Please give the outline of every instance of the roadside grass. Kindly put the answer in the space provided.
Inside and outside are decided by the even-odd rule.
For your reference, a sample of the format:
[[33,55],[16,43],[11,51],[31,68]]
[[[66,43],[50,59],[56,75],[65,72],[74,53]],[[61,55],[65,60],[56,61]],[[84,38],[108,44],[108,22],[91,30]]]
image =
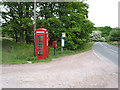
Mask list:
[[92,49],[92,47],[94,43],[93,42],[87,43],[84,45],[83,46],[83,47],[78,50],[64,50],[62,55],[61,53],[61,50],[56,50],[55,57],[54,54],[54,48],[50,47],[49,48],[49,58],[47,59],[41,60],[37,60],[34,56],[34,45],[32,44],[26,44],[16,43],[16,42],[5,39],[1,40],[0,41],[1,43],[2,41],[2,51],[1,49],[2,53],[2,62],[0,62],[0,63],[5,64],[24,64],[29,62],[27,61],[31,61],[33,63],[44,62],[48,62],[52,61],[52,58],[57,58],[62,56],[71,55],[84,52]]
[[94,43],[95,42],[90,42],[85,44],[83,44],[85,45],[81,48],[77,50],[63,50],[63,54],[61,54],[61,50],[56,50],[55,53],[55,57],[54,54],[54,48],[53,47],[49,47],[49,58],[44,60],[34,60],[33,63],[42,62],[48,62],[52,61],[53,58],[58,58],[64,56],[72,55],[80,53],[91,50]]
[[111,41],[112,42],[106,42],[109,44],[120,48],[120,43],[118,42],[119,43],[115,43]]

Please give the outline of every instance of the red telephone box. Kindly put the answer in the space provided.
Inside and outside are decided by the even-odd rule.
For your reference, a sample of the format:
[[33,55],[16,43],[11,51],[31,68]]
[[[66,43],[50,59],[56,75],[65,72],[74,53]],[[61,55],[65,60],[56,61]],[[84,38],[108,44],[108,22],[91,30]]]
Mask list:
[[48,45],[49,41],[48,43],[49,38],[48,34],[48,30],[43,28],[38,28],[40,29],[35,30],[35,57],[37,57],[37,59],[43,59],[48,58],[49,54],[49,43]]

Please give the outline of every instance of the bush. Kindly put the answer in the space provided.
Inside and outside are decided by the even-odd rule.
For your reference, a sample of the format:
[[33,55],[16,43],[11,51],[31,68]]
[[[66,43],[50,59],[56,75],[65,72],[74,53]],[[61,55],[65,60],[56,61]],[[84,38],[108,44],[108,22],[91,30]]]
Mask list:
[[96,42],[101,41],[105,41],[105,38],[100,35],[102,34],[101,31],[93,31],[90,35],[90,41],[98,41]]
[[120,41],[120,30],[112,30],[110,33],[108,39],[109,37],[109,41]]
[[[83,37],[87,35],[87,33],[83,33],[83,32],[80,27],[76,27],[78,28],[72,28],[68,30],[67,35],[65,39],[65,48],[66,48],[70,50],[74,50],[80,48],[86,41],[87,43],[87,38]],[[89,37],[88,35],[87,37]]]

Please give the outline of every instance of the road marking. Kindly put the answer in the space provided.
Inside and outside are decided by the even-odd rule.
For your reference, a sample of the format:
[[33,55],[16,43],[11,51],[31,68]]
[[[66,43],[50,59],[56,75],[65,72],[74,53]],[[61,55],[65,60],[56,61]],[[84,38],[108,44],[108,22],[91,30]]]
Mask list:
[[106,59],[108,58],[106,58],[102,55],[101,54],[97,54],[97,51],[93,50],[93,53],[101,60]]
[[93,49],[93,53],[101,60],[103,60],[103,59],[108,61],[118,66],[118,63],[116,64],[104,56],[102,55],[98,52],[94,50]]
[[104,56],[102,55],[98,52],[94,50],[93,49],[93,53],[100,59],[103,60],[104,59],[109,60]]
[[94,49],[93,52],[96,56],[100,58],[100,57],[95,51]]
[[[113,50],[109,48],[109,49],[110,50],[116,53],[118,53],[118,52]],[[102,46],[106,48],[108,48],[108,47],[105,46],[105,45],[99,44]]]

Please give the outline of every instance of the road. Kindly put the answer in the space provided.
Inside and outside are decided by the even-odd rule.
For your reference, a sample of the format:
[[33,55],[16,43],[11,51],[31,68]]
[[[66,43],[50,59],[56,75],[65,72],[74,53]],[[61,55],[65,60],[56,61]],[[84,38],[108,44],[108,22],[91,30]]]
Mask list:
[[[109,60],[110,60],[117,65],[118,65],[118,47],[113,46],[104,42],[96,42],[95,44],[94,42],[93,49],[94,47],[94,52],[101,58],[105,58]],[[120,49],[120,48],[119,47],[119,49]]]
[[[102,56],[99,56],[99,54],[102,48],[100,47],[101,43],[95,43],[92,50],[83,53],[67,56],[62,57],[58,58],[52,60],[54,61],[47,63],[38,63],[28,64],[10,65],[2,65],[2,87],[5,88],[118,88],[118,69],[117,65],[112,62],[113,60],[112,58],[112,61],[105,58],[103,57],[108,54],[106,54]],[[101,48],[100,50],[97,48]]]

